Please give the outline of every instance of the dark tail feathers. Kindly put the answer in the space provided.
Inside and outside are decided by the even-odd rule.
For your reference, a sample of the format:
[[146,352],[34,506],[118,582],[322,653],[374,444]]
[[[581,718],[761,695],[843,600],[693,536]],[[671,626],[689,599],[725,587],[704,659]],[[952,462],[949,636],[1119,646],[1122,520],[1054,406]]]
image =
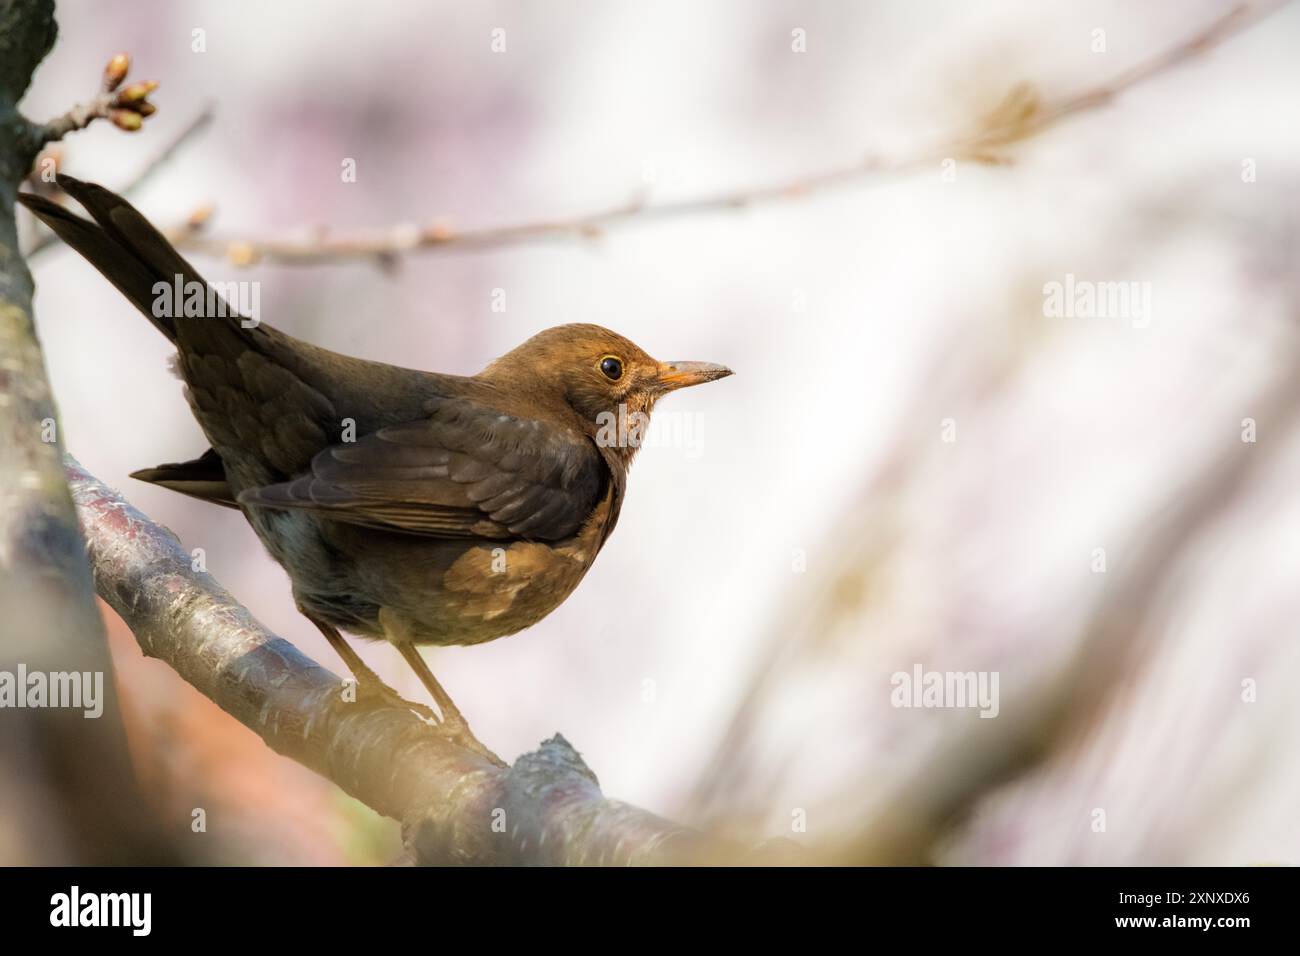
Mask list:
[[174,317],[155,314],[156,284],[162,281],[171,287],[179,274],[185,283],[205,281],[149,221],[124,199],[101,186],[60,174],[58,184],[91,214],[93,222],[76,215],[46,198],[28,193],[19,194],[18,200],[86,259],[121,292],[171,341],[176,341],[177,331]]

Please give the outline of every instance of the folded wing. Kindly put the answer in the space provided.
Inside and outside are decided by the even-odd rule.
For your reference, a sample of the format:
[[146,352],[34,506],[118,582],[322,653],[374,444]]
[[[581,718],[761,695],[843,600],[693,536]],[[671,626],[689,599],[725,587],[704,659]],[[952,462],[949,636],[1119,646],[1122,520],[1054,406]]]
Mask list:
[[239,503],[251,507],[310,510],[332,519],[382,529],[442,537],[521,538],[555,541],[574,535],[605,493],[609,471],[593,442],[579,432],[543,422],[504,414],[471,400],[447,398],[428,403],[428,418],[386,427],[356,441],[332,445],[312,458],[310,472],[286,482],[248,490],[240,494]]

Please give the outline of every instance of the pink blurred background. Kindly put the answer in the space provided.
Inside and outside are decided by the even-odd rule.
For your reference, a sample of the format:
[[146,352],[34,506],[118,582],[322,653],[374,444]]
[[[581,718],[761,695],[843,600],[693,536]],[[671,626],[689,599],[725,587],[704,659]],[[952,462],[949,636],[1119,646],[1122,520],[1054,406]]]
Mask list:
[[[430,650],[427,659],[487,743],[509,760],[559,730],[585,755],[607,793],[673,818],[760,838],[785,834],[829,853],[868,845],[908,801],[925,802],[962,775],[961,753],[988,756],[1033,726],[1102,620],[1132,656],[1094,688],[1040,763],[982,786],[934,858],[966,863],[1296,863],[1300,655],[1293,638],[1300,509],[1292,490],[1300,460],[1294,404],[1267,405],[1296,363],[1296,217],[1300,12],[1289,8],[1205,55],[1015,148],[1012,167],[959,163],[952,183],[934,167],[751,208],[629,224],[597,238],[407,256],[391,275],[368,263],[291,267],[194,259],[210,280],[260,279],[262,320],[334,350],[432,370],[470,374],[542,327],[596,321],[660,356],[725,362],[736,377],[673,397],[657,413],[684,416],[698,441],[648,448],[637,460],[619,528],[576,595],[530,631],[483,647]],[[99,0],[59,4],[60,42],[37,74],[24,110],[42,119],[89,95],[109,54],[130,51],[136,77],[160,78],[159,113],[133,138],[102,123],[66,142],[65,170],[116,187],[210,102],[216,121],[133,197],[163,227],[212,201],[216,233],[257,236],[447,220],[459,228],[506,224],[604,209],[643,193],[651,204],[801,177],[871,154],[902,158],[965,126],[1023,80],[1046,99],[1098,85],[1224,12],[1225,3],[515,3],[175,2]],[[206,558],[209,570],[268,626],[338,672],[343,667],[294,608],[286,579],[239,516],[127,479],[130,470],[192,456],[206,446],[167,368],[168,344],[77,256],[55,247],[36,258],[37,314],[69,451]],[[230,863],[384,863],[398,852],[396,828],[269,749],[139,650],[118,623],[112,639],[135,756],[169,813],[211,806],[208,837]],[[912,666],[1001,671],[1000,718],[891,708],[889,675]],[[1044,317],[1042,287],[1066,274],[1152,284],[1152,323]],[[1197,481],[1240,455],[1257,456],[1243,485],[1210,491],[1207,509],[1183,515]],[[366,660],[409,697],[421,690],[389,647],[365,646]],[[1170,520],[1190,529],[1166,555],[1144,557]],[[1241,419],[1260,415],[1258,443],[1240,442]],[[1106,603],[1121,593],[1142,598],[1142,612]],[[1089,829],[1094,808],[1109,808],[1107,833]],[[1258,702],[1239,699],[1245,678],[1258,680]],[[357,182],[341,182],[340,163],[356,160]],[[806,30],[807,53],[791,51],[793,29]],[[1104,576],[1090,568],[1097,547],[1109,555]],[[957,442],[940,441],[945,418],[956,421]],[[505,29],[506,52],[491,52],[493,29]]]

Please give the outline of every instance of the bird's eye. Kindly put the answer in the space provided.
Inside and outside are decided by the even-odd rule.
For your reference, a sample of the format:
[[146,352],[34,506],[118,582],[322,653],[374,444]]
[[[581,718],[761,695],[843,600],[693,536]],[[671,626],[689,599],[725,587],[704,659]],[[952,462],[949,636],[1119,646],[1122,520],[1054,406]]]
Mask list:
[[623,364],[618,358],[611,356],[606,356],[601,360],[600,369],[605,376],[612,381],[617,381],[623,376]]

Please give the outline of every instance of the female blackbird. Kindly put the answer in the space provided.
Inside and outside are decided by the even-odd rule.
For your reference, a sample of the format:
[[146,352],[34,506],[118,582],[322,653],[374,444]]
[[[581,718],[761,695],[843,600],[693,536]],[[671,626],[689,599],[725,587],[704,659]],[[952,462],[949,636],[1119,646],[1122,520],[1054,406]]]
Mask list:
[[463,719],[415,649],[418,644],[473,644],[515,633],[552,612],[577,586],[617,523],[628,471],[653,404],[669,391],[731,375],[724,366],[695,362],[658,362],[620,335],[595,325],[564,325],[540,333],[470,377],[416,371],[329,352],[237,315],[219,298],[214,309],[183,308],[170,289],[209,287],[166,239],[125,200],[100,186],[61,176],[58,183],[93,216],[92,223],[39,196],[22,195],[19,200],[114,284],[176,347],[188,403],[212,447],[196,459],[138,471],[133,476],[243,513],[274,559],[288,571],[298,608],[318,627],[364,685],[387,691],[338,631],[394,643],[438,703],[447,732],[468,737]]

